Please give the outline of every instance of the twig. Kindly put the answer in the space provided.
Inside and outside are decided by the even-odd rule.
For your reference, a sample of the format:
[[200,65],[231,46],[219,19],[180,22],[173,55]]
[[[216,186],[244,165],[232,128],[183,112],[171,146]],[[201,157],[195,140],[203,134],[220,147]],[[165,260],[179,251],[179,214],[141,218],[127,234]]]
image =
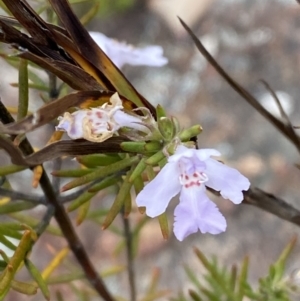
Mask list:
[[49,204],[47,210],[45,214],[38,225],[35,228],[36,233],[38,237],[44,232],[49,225],[51,220],[54,215],[55,211],[54,206],[50,205]]
[[46,199],[44,197],[35,195],[31,195],[24,193],[19,192],[12,190],[7,189],[0,187],[0,196],[3,196],[11,198],[13,200],[21,200],[29,202],[36,204],[41,204],[46,205],[47,203]]
[[[244,199],[242,204],[251,205],[270,213],[282,219],[295,224],[300,227],[300,210],[295,208],[287,202],[279,198],[256,187],[250,187],[249,190],[244,192]],[[210,188],[207,189],[215,195],[220,196],[220,193]]]
[[252,205],[270,213],[282,219],[290,222],[300,226],[300,211],[289,204],[285,201],[277,197],[272,194],[265,192],[258,188],[254,187],[249,189],[248,191],[244,192],[244,199],[243,204]]
[[132,244],[132,235],[129,218],[124,216],[124,210],[122,210],[121,214],[123,222],[124,228],[124,233],[126,244],[127,267],[130,292],[130,300],[132,301],[136,301],[136,294],[135,277],[134,262]]

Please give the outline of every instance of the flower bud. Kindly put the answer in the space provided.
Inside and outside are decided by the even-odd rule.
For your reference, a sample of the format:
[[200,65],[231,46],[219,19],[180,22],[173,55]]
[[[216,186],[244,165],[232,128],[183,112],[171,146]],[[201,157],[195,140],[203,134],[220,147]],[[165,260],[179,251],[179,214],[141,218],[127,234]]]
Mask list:
[[174,137],[176,133],[175,131],[174,124],[170,118],[167,117],[163,117],[159,119],[158,123],[158,127],[161,134],[165,139],[167,141],[171,141]]
[[179,135],[180,140],[183,142],[189,141],[192,137],[196,137],[198,135],[202,132],[202,127],[199,125],[195,125],[188,129],[182,131]]

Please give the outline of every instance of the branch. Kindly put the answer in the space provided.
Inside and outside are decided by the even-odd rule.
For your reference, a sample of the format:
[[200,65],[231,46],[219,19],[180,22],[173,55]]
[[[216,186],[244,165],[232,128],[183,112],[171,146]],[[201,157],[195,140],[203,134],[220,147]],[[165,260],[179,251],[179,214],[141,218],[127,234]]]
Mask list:
[[[300,210],[295,208],[287,202],[279,198],[256,187],[250,187],[248,191],[243,192],[244,196],[244,200],[243,200],[242,204],[251,205],[261,209],[274,215],[282,219],[300,226]],[[207,187],[208,190],[215,195],[220,196],[219,192]]]
[[3,196],[11,198],[13,200],[21,200],[29,202],[36,204],[41,204],[45,205],[47,204],[46,200],[43,196],[31,195],[15,191],[7,189],[0,187],[0,196]]
[[277,197],[272,194],[265,192],[255,186],[254,188],[250,188],[247,192],[244,192],[244,199],[243,204],[251,205],[257,207],[274,215],[282,219],[290,222],[300,226],[300,211],[289,204],[285,201]]
[[[86,277],[90,283],[102,298],[107,301],[115,301],[105,286],[103,281],[96,271],[89,258],[80,240],[77,235],[67,214],[63,206],[59,201],[48,177],[44,169],[40,180],[40,184],[49,204],[51,204],[54,208],[54,216],[57,222],[61,229],[64,236],[68,243],[71,250],[85,273]],[[9,123],[14,120],[1,101],[0,100],[0,119],[4,124]],[[34,151],[31,145],[27,139],[24,139],[20,145],[20,149],[25,156],[31,155]]]

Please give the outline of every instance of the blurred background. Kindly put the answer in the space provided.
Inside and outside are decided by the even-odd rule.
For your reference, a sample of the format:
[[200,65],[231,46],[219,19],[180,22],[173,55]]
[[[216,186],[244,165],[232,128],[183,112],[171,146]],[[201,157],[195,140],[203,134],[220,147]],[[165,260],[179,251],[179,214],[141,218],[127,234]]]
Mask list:
[[[140,47],[153,44],[162,46],[169,63],[162,68],[124,66],[123,71],[140,93],[154,104],[161,104],[167,108],[169,114],[177,117],[185,127],[199,122],[204,130],[199,139],[199,147],[217,148],[223,155],[223,161],[239,170],[248,177],[253,185],[273,194],[300,208],[299,189],[300,174],[294,164],[299,162],[299,156],[291,144],[237,94],[229,86],[203,58],[178,21],[177,16],[181,17],[192,29],[219,63],[234,78],[258,98],[265,107],[275,114],[279,114],[273,100],[259,80],[265,79],[276,92],[293,124],[300,125],[299,81],[300,61],[300,5],[294,0],[147,0],[101,1],[100,12],[86,27],[92,31],[99,31],[108,36]],[[227,219],[228,227],[226,233],[217,236],[197,234],[189,236],[184,242],[178,242],[172,235],[168,241],[163,241],[157,220],[150,221],[142,230],[137,258],[135,262],[138,292],[142,292],[146,288],[152,273],[160,271],[159,287],[175,294],[180,290],[186,291],[189,286],[183,267],[189,264],[200,276],[203,269],[194,256],[192,246],[198,247],[207,255],[215,255],[226,265],[240,262],[246,254],[250,256],[250,277],[253,282],[267,273],[268,266],[274,261],[288,242],[299,230],[296,226],[253,207],[245,205],[235,206],[231,202],[212,196]],[[77,228],[97,268],[102,269],[118,263],[126,263],[125,256],[117,255],[116,249],[120,241],[119,237],[108,230],[102,231],[97,223],[87,221]],[[66,245],[66,241],[45,235],[37,244],[32,257],[40,268],[53,257],[51,250],[57,250]],[[12,105],[17,103],[17,89],[9,87],[10,83],[17,81],[17,73],[1,60],[0,65],[5,75],[1,77],[0,94],[3,101]],[[119,276],[108,278],[107,283],[113,292],[120,295],[120,290],[127,296],[128,286],[125,272]],[[288,272],[300,267],[299,242],[289,262]],[[30,137],[38,147],[44,145],[49,137],[34,134]],[[112,201],[107,195],[103,200],[100,195],[93,205],[95,209],[108,204]],[[83,15],[90,7],[88,3],[73,6],[78,15]],[[172,200],[173,208],[169,208],[170,226],[177,200]],[[141,217],[132,213],[131,221],[134,225]],[[40,104],[39,93],[33,91],[31,95]],[[10,300],[16,300],[13,293]],[[31,300],[40,300],[39,296]]]

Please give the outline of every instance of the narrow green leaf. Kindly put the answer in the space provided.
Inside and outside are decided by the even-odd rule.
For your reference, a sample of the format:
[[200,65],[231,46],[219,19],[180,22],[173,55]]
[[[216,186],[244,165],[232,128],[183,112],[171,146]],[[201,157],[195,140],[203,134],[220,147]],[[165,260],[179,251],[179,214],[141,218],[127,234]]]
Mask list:
[[28,65],[27,60],[21,58],[20,60],[19,71],[19,98],[18,111],[17,120],[19,120],[23,118],[27,115],[28,109],[28,100],[29,96],[28,83]]
[[133,182],[136,195],[138,195],[139,192],[143,190],[142,189],[144,188],[144,183],[143,179],[141,175],[137,176]]
[[[66,274],[62,274],[55,276],[49,277],[47,280],[47,284],[50,285],[58,284],[67,283],[77,280],[84,279],[86,278],[86,275],[82,272],[72,272],[74,273]],[[104,270],[100,273],[101,277],[103,278],[115,275],[120,273],[127,269],[126,268],[126,267],[121,265],[117,265]]]
[[273,282],[274,284],[280,281],[281,280],[284,273],[286,262],[287,259],[290,254],[295,246],[297,239],[296,235],[285,248],[280,255],[278,259],[273,266],[274,266],[275,272],[275,276]]
[[8,248],[15,251],[17,247],[9,240],[4,236],[0,234],[0,242]]
[[25,228],[21,226],[23,225],[12,223],[2,223],[4,224],[0,224],[0,233],[3,235],[18,239],[20,239],[22,238],[22,234],[19,232],[17,231],[23,231],[24,229]]
[[153,153],[158,151],[162,149],[163,145],[160,141],[149,141],[151,142],[147,142],[144,147],[144,151],[147,152],[153,152]]
[[246,256],[243,261],[243,263],[241,268],[241,272],[238,279],[238,288],[237,297],[237,301],[242,301],[244,296],[244,291],[245,285],[247,282],[248,271],[249,261],[249,257]]
[[195,137],[199,135],[202,131],[203,130],[201,126],[200,125],[196,125],[188,129],[182,131],[179,135],[179,139],[184,142],[188,141],[193,137]]
[[237,269],[236,265],[233,265],[231,270],[230,279],[230,287],[233,292],[235,291],[237,276]]
[[130,193],[128,193],[125,199],[124,204],[124,217],[127,218],[128,218],[129,215],[131,211],[132,207],[132,201]]
[[129,172],[128,172],[124,181],[121,186],[117,196],[104,221],[101,229],[105,229],[110,225],[117,215],[121,210],[124,204],[125,200],[128,196],[130,194],[130,190],[133,184],[129,181],[129,179],[134,169],[134,167],[133,166]]
[[3,260],[0,260],[0,271],[3,271],[7,266],[7,264],[8,260],[7,262]]
[[88,174],[84,176],[74,180],[63,186],[61,190],[64,191],[71,189],[90,182],[100,178],[103,178],[110,175],[123,170],[132,165],[138,162],[139,158],[140,157],[136,156],[134,157],[126,158],[118,162],[117,162],[105,167],[100,167],[95,170],[95,171]]
[[88,191],[89,192],[97,192],[104,189],[116,184],[117,183],[120,181],[121,177],[120,177],[113,175],[114,176],[110,176],[104,179],[98,183],[92,186]]
[[150,157],[145,161],[146,164],[151,165],[155,165],[159,163],[159,162],[165,158],[165,155],[162,150],[160,151],[159,151]]
[[145,149],[146,142],[142,141],[141,142],[131,141],[122,142],[120,145],[123,151],[128,152],[138,153],[142,153],[146,150]]
[[205,288],[202,288],[201,291],[207,298],[208,296],[208,300],[211,301],[220,301],[219,296]]
[[91,21],[97,14],[99,10],[100,4],[99,2],[96,2],[87,13],[80,18],[81,23],[84,25],[85,25]]
[[81,206],[85,204],[87,202],[91,200],[97,193],[98,192],[91,192],[85,191],[87,192],[82,193],[78,198],[71,202],[67,209],[68,212],[71,212],[77,209]]
[[147,165],[145,162],[145,158],[143,158],[137,165],[132,174],[129,180],[129,182],[134,182],[136,178],[141,176],[141,175],[144,171],[146,169]]
[[92,155],[80,156],[76,157],[77,161],[81,164],[85,165],[86,167],[93,168],[97,166],[106,166],[119,161],[120,160],[120,156],[119,155],[115,155],[97,154],[90,154]]
[[197,301],[202,301],[203,299],[193,290],[189,290],[189,294],[192,299],[192,300]]
[[0,215],[3,214],[11,213],[13,212],[17,212],[25,210],[31,209],[37,206],[37,204],[35,204],[28,202],[21,202],[23,201],[16,202],[14,201],[0,206]]
[[24,261],[27,268],[32,277],[37,283],[37,284],[41,290],[42,293],[46,300],[50,300],[50,292],[48,288],[47,284],[39,271],[35,266],[29,259],[25,259],[25,261]]
[[161,118],[168,116],[167,115],[165,109],[160,105],[159,104],[156,108],[156,113],[158,122]]
[[38,288],[36,284],[29,283],[13,280],[12,280],[11,284],[11,288],[16,291],[23,294],[28,295],[35,295],[37,292],[37,288]]
[[76,225],[79,226],[85,219],[86,218],[89,211],[90,206],[91,202],[91,200],[89,200],[79,207],[78,214],[76,218]]
[[96,170],[94,169],[86,169],[82,168],[84,169],[62,170],[52,171],[51,175],[58,177],[81,177],[90,173]]
[[1,166],[0,169],[0,176],[3,176],[11,174],[24,170],[28,168],[27,166],[11,165],[7,165],[9,166]]
[[167,240],[169,236],[169,230],[167,214],[166,213],[162,213],[162,214],[158,216],[158,218],[162,234],[164,239]]
[[0,249],[0,254],[2,258],[3,258],[5,263],[9,263],[9,258],[2,249],[1,251]]
[[30,250],[32,241],[31,238],[31,231],[27,230],[25,230],[21,240],[17,248],[1,276],[0,283],[0,300],[4,300],[3,299],[9,291],[11,282],[12,281],[17,270],[24,259],[28,251]]
[[185,265],[184,268],[185,271],[189,279],[198,289],[199,291],[202,287],[198,279],[195,274],[189,267]]

